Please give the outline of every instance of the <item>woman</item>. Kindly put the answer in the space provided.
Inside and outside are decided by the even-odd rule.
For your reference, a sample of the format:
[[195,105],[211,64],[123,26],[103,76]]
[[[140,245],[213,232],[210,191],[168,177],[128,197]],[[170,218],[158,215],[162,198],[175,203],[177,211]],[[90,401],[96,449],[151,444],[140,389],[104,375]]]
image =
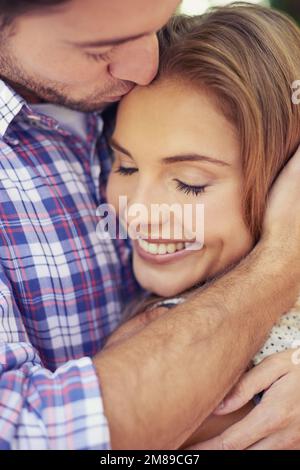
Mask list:
[[[277,12],[248,4],[234,4],[228,7],[219,8],[201,17],[178,17],[173,19],[160,35],[161,57],[158,78],[149,86],[133,90],[120,104],[112,143],[115,159],[108,187],[108,198],[133,237],[133,261],[135,274],[141,285],[156,296],[139,306],[138,310],[143,311],[152,304],[169,306],[193,294],[193,287],[205,284],[236,263],[252,249],[260,236],[268,194],[274,180],[296,149],[300,141],[300,108],[292,103],[291,85],[300,75],[300,31],[289,19]],[[295,311],[283,317],[253,361],[255,365],[269,355],[292,347],[294,341],[300,338],[300,312]],[[249,403],[246,408],[226,421],[213,419],[205,424],[191,442],[210,437],[248,413],[254,404]],[[153,210],[155,204],[177,205],[182,214]],[[199,214],[196,210],[200,203],[204,206],[204,239],[199,238]],[[126,211],[119,208],[118,198],[125,195],[129,200]],[[132,210],[136,203],[149,210],[139,212]],[[159,303],[160,296],[170,298],[167,303]],[[165,227],[169,230],[169,236],[163,236]],[[263,390],[268,386],[264,383],[257,391]],[[242,286],[237,295],[243,295]]]

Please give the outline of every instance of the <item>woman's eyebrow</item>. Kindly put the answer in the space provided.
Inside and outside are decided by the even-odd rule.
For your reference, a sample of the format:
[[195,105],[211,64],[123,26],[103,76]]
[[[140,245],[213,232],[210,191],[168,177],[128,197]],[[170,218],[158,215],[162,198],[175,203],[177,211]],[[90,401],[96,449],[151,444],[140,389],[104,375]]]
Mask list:
[[231,166],[230,164],[222,160],[217,159],[212,157],[196,154],[181,154],[183,155],[178,155],[174,156],[166,157],[162,159],[163,163],[168,164],[176,163],[181,162],[190,161],[194,162],[195,161],[201,161],[221,166],[225,166],[227,167]]
[[134,159],[133,158],[129,151],[123,147],[113,138],[111,138],[109,142],[110,147],[114,150],[118,151],[126,155],[132,159]]
[[[228,167],[232,165],[222,160],[216,159],[212,157],[196,154],[183,154],[181,155],[171,156],[163,158],[162,161],[165,164],[169,164],[188,161],[192,162],[199,161],[205,162],[221,166]],[[127,156],[132,159],[133,158],[130,152],[122,146],[113,138],[110,141],[110,146],[115,150],[119,151]]]

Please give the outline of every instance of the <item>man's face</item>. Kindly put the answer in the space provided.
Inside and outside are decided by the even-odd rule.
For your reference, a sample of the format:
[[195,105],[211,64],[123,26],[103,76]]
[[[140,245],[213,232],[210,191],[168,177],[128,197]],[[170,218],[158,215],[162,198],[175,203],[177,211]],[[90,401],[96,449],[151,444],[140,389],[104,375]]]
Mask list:
[[52,10],[46,9],[19,16],[8,29],[2,41],[0,55],[0,75],[23,88],[24,93],[28,92],[43,100],[84,111],[97,110],[110,102],[117,101],[137,84],[146,85],[155,77],[158,66],[158,47],[156,32],[166,23],[178,4],[178,0],[77,0],[71,0]]

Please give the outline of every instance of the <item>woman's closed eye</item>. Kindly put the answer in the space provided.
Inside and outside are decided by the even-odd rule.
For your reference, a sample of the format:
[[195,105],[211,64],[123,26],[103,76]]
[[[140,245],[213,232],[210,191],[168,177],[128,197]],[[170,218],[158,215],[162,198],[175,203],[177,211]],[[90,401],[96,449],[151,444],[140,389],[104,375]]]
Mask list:
[[117,173],[123,176],[130,176],[136,172],[138,171],[138,169],[133,167],[125,167],[119,166],[115,171],[115,173]]
[[[183,192],[187,195],[193,194],[191,195],[197,196],[202,193],[204,192],[208,185],[190,185],[183,182],[177,179],[174,179],[175,183],[176,181],[176,186],[179,191]],[[137,172],[138,172],[138,168],[130,167],[119,166],[115,171],[115,173],[117,173],[123,176],[130,176]]]
[[191,195],[197,196],[202,193],[204,193],[208,185],[189,185],[177,179],[175,179],[175,180],[177,184],[177,189],[183,192],[187,195],[193,194]]

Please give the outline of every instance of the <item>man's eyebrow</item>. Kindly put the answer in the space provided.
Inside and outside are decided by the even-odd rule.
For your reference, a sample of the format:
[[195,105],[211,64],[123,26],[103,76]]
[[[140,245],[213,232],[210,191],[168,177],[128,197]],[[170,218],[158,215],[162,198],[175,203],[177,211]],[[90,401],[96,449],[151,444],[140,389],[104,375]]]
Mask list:
[[78,47],[82,48],[86,48],[90,47],[91,48],[119,45],[129,41],[139,39],[150,34],[151,33],[144,33],[142,34],[136,35],[123,38],[118,38],[104,39],[95,41],[77,42],[72,42],[71,44]]
[[[163,158],[162,161],[165,164],[180,163],[178,162],[192,161],[190,162],[200,161],[227,167],[232,165],[222,160],[219,160],[215,158],[207,156],[196,154],[183,154],[181,155],[171,156]],[[112,148],[126,155],[131,158],[133,158],[130,152],[119,144],[113,137],[110,141],[110,144]]]

